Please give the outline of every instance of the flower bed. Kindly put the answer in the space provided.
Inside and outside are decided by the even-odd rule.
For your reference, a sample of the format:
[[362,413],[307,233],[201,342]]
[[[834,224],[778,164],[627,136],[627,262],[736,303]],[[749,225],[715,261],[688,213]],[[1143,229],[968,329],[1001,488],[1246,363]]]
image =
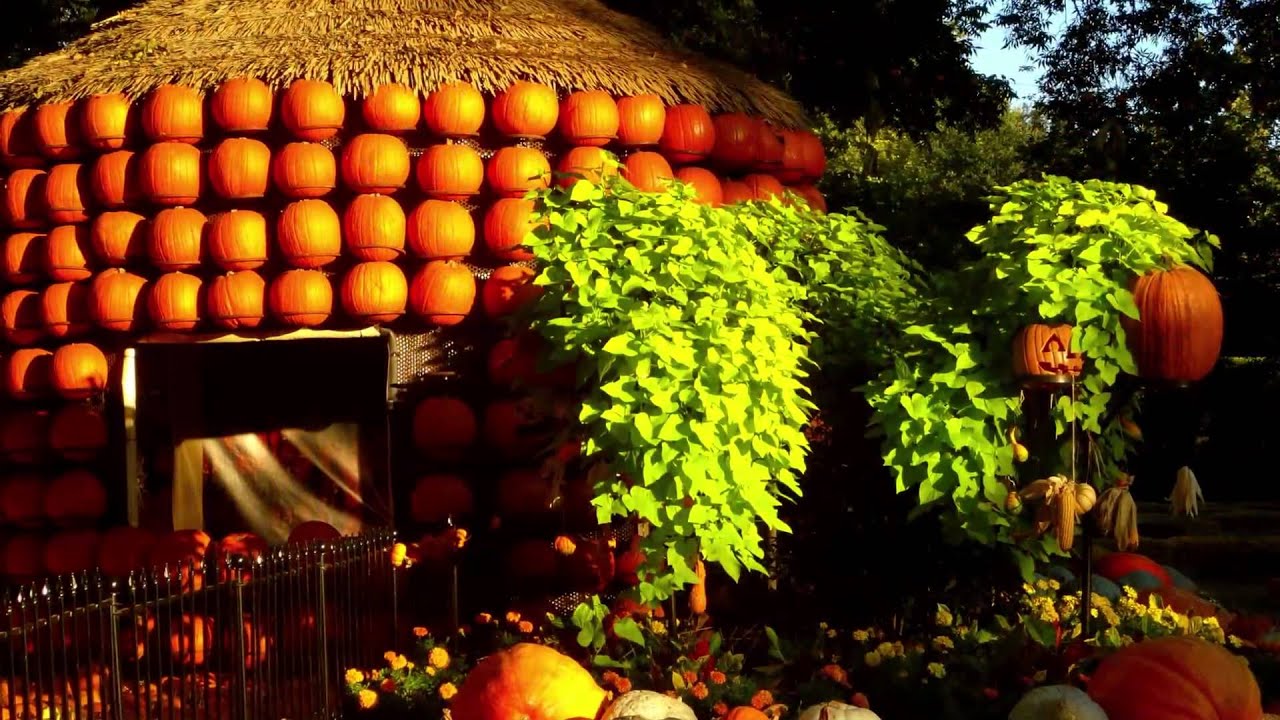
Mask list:
[[751,708],[779,718],[831,700],[871,710],[884,719],[925,717],[1006,718],[1029,689],[1051,685],[1086,687],[1100,661],[1122,648],[1160,638],[1194,638],[1198,644],[1226,647],[1251,664],[1269,702],[1280,700],[1280,688],[1275,685],[1279,654],[1228,633],[1217,618],[1182,614],[1127,586],[1116,602],[1092,595],[1094,625],[1088,638],[1082,630],[1080,593],[1064,591],[1056,580],[1040,579],[992,607],[977,612],[939,605],[929,627],[837,629],[822,622],[809,637],[781,637],[768,627],[719,628],[705,616],[674,619],[669,611],[631,604],[615,609],[605,618],[606,638],[596,646],[589,631],[593,620],[584,608],[573,618],[548,617],[536,620],[515,614],[477,616],[474,623],[446,637],[415,627],[415,646],[405,654],[388,653],[385,667],[352,669],[346,679],[353,706],[389,716],[410,712],[422,718],[443,713],[464,683],[474,660],[520,643],[541,643],[573,657],[590,671],[596,683],[615,697],[634,690],[652,690],[685,702],[700,719],[726,717],[736,708]]

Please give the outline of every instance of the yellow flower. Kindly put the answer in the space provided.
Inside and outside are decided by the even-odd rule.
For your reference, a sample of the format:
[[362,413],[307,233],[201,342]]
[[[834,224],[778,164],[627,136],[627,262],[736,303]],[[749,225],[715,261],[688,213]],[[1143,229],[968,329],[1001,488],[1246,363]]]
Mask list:
[[852,639],[857,642],[864,643],[868,642],[870,638],[870,634],[865,630],[855,630],[852,634]]
[[946,677],[946,669],[940,662],[929,662],[926,668],[929,674],[936,678],[940,679]]
[[895,653],[893,644],[889,642],[881,642],[876,649],[876,652],[885,657],[893,657]]
[[398,671],[404,669],[407,665],[407,659],[402,655],[396,655],[394,659],[391,662],[391,669]]
[[415,664],[411,661],[407,663],[406,668],[406,669],[411,670],[415,669]]
[[358,693],[357,700],[359,707],[366,710],[371,709],[376,706],[378,699],[378,695],[374,690],[364,689]]
[[439,669],[444,669],[448,667],[450,660],[449,654],[445,648],[438,646],[431,649],[428,655],[428,664],[433,667]]
[[880,665],[883,659],[882,655],[878,651],[872,650],[874,651],[867,652],[864,656],[864,662],[869,667],[876,667]]
[[831,638],[837,637],[837,631],[834,629],[826,629],[826,637]]
[[442,699],[447,701],[453,698],[457,693],[457,689],[454,684],[447,682],[441,685],[438,690],[439,695]]
[[1132,600],[1137,598],[1137,590],[1131,586],[1125,585],[1127,586],[1123,586],[1122,590],[1125,597]]
[[827,622],[823,621],[819,623],[819,629],[824,631],[828,629],[829,628],[829,624]]
[[435,676],[437,673],[437,669],[428,665],[423,671],[429,676]]
[[1047,671],[1041,670],[1033,674],[1032,678],[1035,683],[1042,683],[1046,681],[1047,675]]
[[953,616],[949,609],[945,606],[939,604],[935,617],[935,623],[940,627],[949,627],[954,620]]
[[364,673],[357,669],[353,668],[347,670],[345,674],[345,680],[347,684],[355,684],[363,682],[365,678]]
[[657,620],[652,620],[649,625],[652,632],[656,635],[661,636],[667,634],[667,628],[664,622]]
[[938,636],[933,639],[933,647],[940,652],[944,652],[954,649],[954,643],[949,637],[943,636]]
[[1243,647],[1244,643],[1242,639],[1234,635],[1227,636],[1227,642],[1234,648],[1238,648]]

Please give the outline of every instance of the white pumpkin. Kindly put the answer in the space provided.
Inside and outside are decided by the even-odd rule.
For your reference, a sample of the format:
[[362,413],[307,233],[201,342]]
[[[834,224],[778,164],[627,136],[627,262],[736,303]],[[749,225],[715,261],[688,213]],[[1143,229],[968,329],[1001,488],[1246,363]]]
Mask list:
[[1035,688],[1028,692],[1011,711],[1008,720],[1108,720],[1106,713],[1083,690],[1067,685],[1054,685]]
[[881,720],[879,716],[870,710],[839,702],[828,702],[807,707],[800,713],[799,720]]
[[678,699],[656,692],[644,690],[636,690],[621,695],[609,705],[601,720],[697,720],[695,713],[690,707]]

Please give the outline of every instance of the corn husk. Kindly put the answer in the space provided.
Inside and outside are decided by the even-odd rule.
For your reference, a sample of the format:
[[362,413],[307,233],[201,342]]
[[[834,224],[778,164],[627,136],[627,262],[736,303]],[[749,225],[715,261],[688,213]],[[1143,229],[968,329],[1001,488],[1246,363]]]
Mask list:
[[1034,481],[1018,493],[1023,500],[1039,501],[1033,524],[1036,534],[1041,536],[1052,529],[1062,551],[1070,551],[1074,544],[1077,516],[1082,512],[1077,503],[1078,483],[1060,475],[1056,475]]
[[1177,473],[1177,477],[1173,491],[1170,497],[1172,514],[1176,516],[1197,518],[1200,503],[1205,502],[1202,490],[1194,473],[1189,467],[1183,466]]
[[1059,546],[1064,552],[1072,549],[1075,537],[1077,512],[1077,502],[1074,482],[1067,482],[1055,495],[1051,502],[1055,519],[1055,536]]
[[1129,490],[1129,486],[1132,480],[1127,474],[1100,495],[1096,507],[1099,528],[1104,535],[1112,537],[1121,552],[1139,546],[1139,539],[1136,504]]

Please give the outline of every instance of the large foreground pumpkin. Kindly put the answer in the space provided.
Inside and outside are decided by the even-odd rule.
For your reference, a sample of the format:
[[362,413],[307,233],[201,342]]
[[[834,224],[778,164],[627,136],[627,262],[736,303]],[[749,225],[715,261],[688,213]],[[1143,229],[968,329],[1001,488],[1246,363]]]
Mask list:
[[451,715],[454,720],[591,720],[597,717],[607,696],[587,671],[570,658],[542,645],[522,643],[487,657],[480,661],[470,673],[452,702]]
[[1165,637],[1128,646],[1108,657],[1100,664],[1089,683],[1088,693],[1106,712],[1108,717],[1126,720],[1260,720],[1262,716],[1260,690],[1256,680],[1243,660],[1222,647],[1191,637]]

